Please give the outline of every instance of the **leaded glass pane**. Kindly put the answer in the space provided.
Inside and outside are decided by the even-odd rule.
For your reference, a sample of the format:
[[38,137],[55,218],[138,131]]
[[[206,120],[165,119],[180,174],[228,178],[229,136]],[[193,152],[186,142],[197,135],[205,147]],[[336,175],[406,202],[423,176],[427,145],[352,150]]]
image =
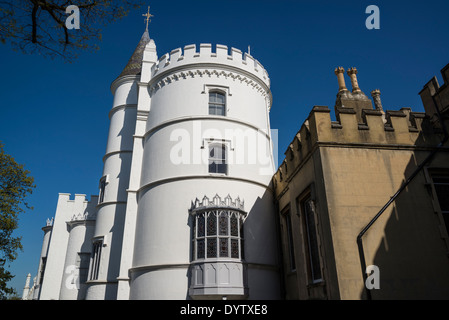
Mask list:
[[216,173],[226,174],[227,172],[227,165],[224,163],[219,163],[215,166],[217,166],[217,170]]
[[217,239],[215,238],[208,238],[207,241],[207,258],[213,258],[217,257]]
[[220,173],[225,174],[227,173],[226,154],[226,146],[224,145],[211,145],[209,148],[209,172],[214,173]]
[[214,92],[209,94],[209,114],[214,115],[219,115],[224,116],[225,114],[225,107],[226,103],[225,98],[226,100],[225,95],[218,93]]
[[239,258],[239,241],[236,239],[231,239],[231,258]]
[[224,104],[225,102],[225,96],[222,94],[217,93],[215,97],[215,102],[220,104]]
[[204,213],[198,216],[197,233],[197,237],[204,237],[205,233],[205,222]]
[[240,247],[243,245],[243,224],[241,221],[241,213],[235,210],[224,208],[211,208],[210,211],[202,211],[197,213],[193,233],[194,237],[193,241],[194,247],[192,251],[193,259],[211,259],[220,257],[238,259],[243,259],[243,248]]
[[319,257],[318,239],[317,234],[314,213],[314,209],[313,204],[311,200],[307,200],[304,204],[304,208],[306,221],[309,250],[310,261],[313,280],[317,280],[321,279],[321,267]]
[[213,103],[217,101],[216,96],[217,98],[217,93],[213,92],[209,94],[209,102],[212,102]]
[[210,212],[207,218],[207,236],[212,236],[217,234],[217,221],[216,217],[215,212]]
[[197,240],[197,257],[198,259],[202,259],[205,258],[205,241],[204,239],[201,239]]
[[228,238],[221,238],[219,239],[220,251],[220,257],[228,257]]
[[227,212],[223,211],[220,213],[219,220],[219,235],[228,235],[228,216]]
[[238,236],[238,219],[235,214],[232,214],[230,220],[231,232],[231,236]]
[[215,113],[215,115],[219,115],[224,116],[225,114],[225,110],[224,106],[216,106]]
[[223,104],[225,103],[225,96],[223,94],[215,92],[213,92],[209,94],[209,101],[210,103]]
[[213,161],[211,162],[210,160],[209,167],[209,172],[212,173],[217,173],[217,164]]

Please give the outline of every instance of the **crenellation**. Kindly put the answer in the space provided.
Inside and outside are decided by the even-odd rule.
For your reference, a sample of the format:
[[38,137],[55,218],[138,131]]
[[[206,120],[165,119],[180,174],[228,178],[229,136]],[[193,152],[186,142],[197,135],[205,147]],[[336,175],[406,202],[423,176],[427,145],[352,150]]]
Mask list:
[[439,130],[443,130],[443,126],[440,122],[440,115],[446,113],[449,109],[449,63],[441,71],[442,76],[444,83],[440,86],[436,77],[435,76],[429,81],[425,84],[423,88],[419,93],[426,113],[429,117],[432,124],[435,128],[439,128]]
[[[345,144],[361,144],[385,146],[390,145],[397,145],[414,146],[419,134],[423,133],[422,124],[426,116],[423,112],[412,112],[410,108],[403,108],[400,110],[388,110],[384,112],[380,110],[368,109],[363,109],[362,114],[364,122],[359,124],[356,112],[353,108],[339,108],[340,114],[339,121],[331,121],[330,110],[327,106],[314,106],[306,120],[284,153],[285,158],[280,167],[280,172],[275,175],[276,182],[278,188],[282,187],[282,183],[288,180],[289,173],[291,174],[296,167],[300,165],[310,152],[314,151],[314,146],[318,143]],[[384,116],[388,121],[384,124]]]
[[170,57],[171,57],[170,59],[174,61],[179,61],[177,60],[183,59],[182,53],[182,49],[181,48],[177,48],[173,50],[170,53]]
[[322,130],[322,128],[330,128],[331,126],[330,113],[330,109],[326,106],[314,106],[308,118],[309,122],[311,144],[313,145],[318,141],[327,141],[331,138],[329,130]]
[[200,45],[200,55],[207,56],[205,57],[210,56],[211,58],[212,54],[212,46],[211,44],[207,44],[203,43],[201,44]]
[[[426,117],[425,113],[419,112],[412,112],[410,108],[403,108],[399,110],[389,110],[385,111],[365,109],[361,111],[365,123],[359,123],[356,111],[352,108],[340,108],[340,121],[332,121],[329,108],[325,106],[315,106],[311,111],[309,116],[285,151],[285,158],[273,178],[273,182],[278,190],[283,190],[288,184],[289,178],[294,172],[297,167],[301,165],[317,144],[349,144],[385,147],[389,145],[394,147],[398,145],[415,146],[419,135],[423,133],[422,123]],[[384,116],[388,121],[384,124]]]
[[422,125],[425,118],[426,118],[426,114],[423,112],[412,112],[411,111],[409,120],[410,122],[411,128],[413,128],[413,130],[422,131],[423,129]]
[[227,58],[228,56],[228,47],[225,45],[217,44],[216,47],[216,53],[217,57],[222,58]]
[[169,57],[170,59],[170,55],[171,54],[167,53],[165,54],[160,58],[158,62],[160,66],[167,66],[170,62]]
[[[238,49],[234,48],[231,48],[231,52],[232,60],[238,62],[242,62],[242,51]],[[246,62],[246,59],[245,60]]]
[[300,128],[299,133],[302,142],[301,149],[304,155],[305,154],[306,154],[311,150],[312,144],[310,140],[311,135],[310,132],[309,127],[309,123],[308,119],[307,119]]
[[[435,220],[435,214],[441,214],[442,210],[438,205],[441,201],[440,183],[446,183],[448,158],[447,153],[447,135],[443,135],[449,106],[449,92],[435,80],[428,83],[421,93],[426,112],[414,112],[409,107],[398,110],[384,110],[378,89],[371,91],[374,108],[368,98],[361,93],[355,94],[347,90],[344,83],[344,68],[337,68],[335,72],[339,81],[337,100],[335,107],[336,121],[332,121],[328,107],[313,107],[299,133],[287,147],[284,160],[273,178],[274,193],[281,230],[285,274],[290,274],[293,264],[309,259],[308,252],[300,252],[303,230],[308,230],[307,218],[308,208],[315,218],[315,234],[319,241],[316,256],[320,258],[322,274],[326,274],[326,264],[339,268],[334,287],[338,295],[337,299],[365,299],[359,288],[363,285],[363,278],[359,271],[363,262],[386,265],[393,269],[390,287],[378,292],[370,291],[375,299],[402,297],[448,296],[447,286],[449,276],[441,282],[440,291],[435,294],[435,283],[439,284],[439,273],[430,280],[422,278],[417,281],[416,274],[424,267],[416,265],[410,273],[398,272],[397,264],[406,261],[409,266],[431,250],[433,256],[426,260],[427,276],[437,267],[444,265],[447,259],[447,240],[442,246],[441,237],[448,237],[442,217]],[[291,278],[286,277],[286,290],[293,299],[310,298],[310,288],[306,286],[309,274],[297,276],[298,284],[292,284]],[[353,91],[361,91],[356,80],[356,69],[348,69]],[[405,283],[411,279],[417,283],[411,291],[409,287],[398,288],[397,279]],[[334,250],[328,258],[321,244],[325,243]],[[297,136],[303,143],[300,150],[294,148]],[[360,247],[363,234],[376,221]],[[418,241],[423,234],[432,241]],[[389,241],[386,249],[383,245],[387,233]],[[449,64],[444,71],[449,76]],[[309,131],[310,139],[303,140]],[[403,234],[409,234],[409,239],[404,239]],[[306,154],[299,160],[301,151]],[[394,244],[398,250],[393,254]],[[298,220],[295,213],[303,217]],[[383,212],[383,217],[375,221]],[[331,282],[326,280],[326,287]],[[350,259],[355,262],[347,264]]]
[[[384,113],[382,111],[376,110],[370,110],[366,109],[362,111],[362,116],[363,118],[367,128],[372,131],[377,132],[381,132],[381,133],[385,131],[384,117]],[[380,138],[382,134],[377,136]],[[383,139],[379,139],[382,140],[383,142]]]
[[194,44],[190,44],[192,45],[186,45],[184,48],[183,55],[185,59],[189,58],[193,58],[196,53],[196,45]]
[[415,131],[417,131],[417,125],[411,109],[412,108],[406,107],[400,109],[406,116],[407,121],[409,129],[410,132]]
[[195,44],[188,45],[183,48],[177,48],[162,56],[156,64],[151,67],[152,77],[155,78],[163,73],[188,64],[220,64],[222,67],[227,65],[232,68],[238,68],[250,73],[258,78],[268,87],[270,86],[270,80],[267,72],[259,61],[247,53],[244,53],[239,49],[231,47],[229,51],[227,46],[218,44],[214,47],[210,44],[202,43],[199,47],[199,51]]

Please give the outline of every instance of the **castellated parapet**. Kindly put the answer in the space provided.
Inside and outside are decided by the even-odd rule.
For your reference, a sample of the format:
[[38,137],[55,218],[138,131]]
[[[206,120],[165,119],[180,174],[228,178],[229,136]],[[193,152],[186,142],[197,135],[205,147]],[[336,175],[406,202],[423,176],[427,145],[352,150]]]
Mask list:
[[293,175],[310,156],[317,147],[324,146],[343,146],[357,148],[413,148],[420,147],[420,140],[422,145],[438,144],[438,136],[425,131],[432,129],[424,124],[426,116],[421,112],[412,112],[410,108],[403,108],[398,111],[386,110],[385,115],[387,123],[384,123],[382,111],[365,109],[362,113],[365,124],[360,124],[355,110],[351,108],[344,108],[340,115],[340,121],[331,121],[330,109],[326,106],[314,106],[307,118],[285,152],[285,157],[274,177],[275,185],[282,190],[282,184],[287,185],[289,177]]
[[337,68],[335,72],[339,83],[339,90],[335,107],[336,121],[331,120],[331,110],[326,106],[314,106],[307,118],[285,152],[285,158],[272,179],[277,190],[283,190],[288,184],[289,179],[296,173],[318,147],[338,147],[384,149],[408,149],[413,150],[439,144],[439,138],[435,133],[435,128],[429,123],[429,116],[422,112],[414,112],[409,108],[402,108],[398,110],[388,110],[384,111],[380,101],[380,90],[377,89],[371,92],[375,102],[374,109],[370,100],[362,93],[352,94],[346,89],[343,77],[344,68]]
[[[157,83],[163,76],[170,72],[180,71],[179,77],[184,77],[192,74],[192,64],[198,64],[198,68],[201,68],[198,73],[206,75],[215,72],[225,76],[235,77],[253,84],[254,80],[259,80],[266,88],[270,88],[270,80],[267,72],[258,60],[254,59],[250,54],[246,53],[243,54],[241,50],[234,48],[229,50],[227,46],[218,44],[215,47],[215,52],[213,52],[211,44],[201,44],[198,52],[195,44],[185,46],[183,49],[177,48],[162,56],[156,64],[152,68],[152,83]],[[189,71],[185,74],[182,73],[183,67],[189,65]],[[233,71],[243,72],[243,75],[234,75]],[[206,63],[209,69],[203,70]],[[219,67],[220,71],[214,69],[214,67]],[[244,78],[248,75],[248,79]],[[226,71],[223,70],[225,67]]]

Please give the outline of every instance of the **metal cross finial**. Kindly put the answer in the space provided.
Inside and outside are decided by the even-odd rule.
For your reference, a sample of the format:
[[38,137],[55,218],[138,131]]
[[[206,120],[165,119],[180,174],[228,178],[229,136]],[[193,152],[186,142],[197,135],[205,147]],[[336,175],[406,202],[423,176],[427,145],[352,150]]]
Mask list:
[[154,17],[154,15],[150,14],[150,6],[148,6],[148,11],[147,13],[142,15],[142,16],[146,17],[145,22],[146,20],[146,29],[148,32],[148,26],[150,21],[151,23],[151,17]]

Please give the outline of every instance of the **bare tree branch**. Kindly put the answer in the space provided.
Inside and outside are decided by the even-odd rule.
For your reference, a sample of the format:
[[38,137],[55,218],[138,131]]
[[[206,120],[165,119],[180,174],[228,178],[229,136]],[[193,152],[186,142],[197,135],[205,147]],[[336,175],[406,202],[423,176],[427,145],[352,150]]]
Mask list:
[[57,0],[2,0],[0,4],[0,42],[5,43],[9,42],[13,47],[25,53],[39,53],[51,57],[61,57],[69,63],[83,50],[96,50],[101,39],[101,27],[120,19],[128,14],[129,10],[138,8],[143,4],[143,0],[86,0],[77,2],[82,20],[81,29],[70,30],[66,27],[65,22],[68,16],[65,10],[73,2]]

